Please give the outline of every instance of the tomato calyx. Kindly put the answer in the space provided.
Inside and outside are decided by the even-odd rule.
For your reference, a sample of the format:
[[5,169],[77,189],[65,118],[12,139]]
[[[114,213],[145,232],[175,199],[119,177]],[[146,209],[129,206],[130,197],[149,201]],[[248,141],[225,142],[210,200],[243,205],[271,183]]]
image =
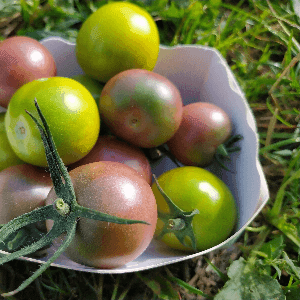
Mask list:
[[[43,232],[36,228],[35,224],[30,224],[13,233],[8,236],[6,240],[3,241],[3,243],[0,243],[0,250],[11,252],[15,251],[19,249],[25,244],[38,240]],[[1,228],[6,224],[0,224],[0,228]]]
[[48,233],[40,235],[39,239],[28,242],[29,245],[11,253],[0,254],[0,265],[11,260],[33,253],[42,248],[52,243],[53,240],[65,233],[66,233],[65,239],[52,257],[19,286],[16,290],[6,293],[0,295],[5,297],[14,295],[25,288],[48,268],[52,262],[58,258],[71,243],[75,235],[77,222],[80,218],[84,218],[121,224],[136,224],[134,223],[150,224],[144,221],[125,219],[110,215],[88,208],[80,206],[77,202],[73,184],[66,168],[56,149],[49,127],[35,99],[35,106],[42,124],[33,116],[30,112],[26,111],[35,123],[39,130],[44,146],[48,165],[55,192],[58,198],[55,200],[54,205],[51,204],[34,210],[15,218],[0,228],[0,245],[4,242],[12,246],[14,245],[7,239],[12,235],[23,229],[25,226],[30,225],[39,221],[43,221],[50,219],[54,221],[53,227]]
[[242,149],[238,146],[234,146],[234,144],[243,139],[243,136],[239,134],[238,134],[230,137],[227,141],[222,144],[219,145],[214,156],[219,165],[224,169],[230,172],[230,169],[225,166],[224,162],[225,160],[230,161],[230,154],[236,152],[238,152]]
[[164,226],[160,232],[157,237],[159,239],[163,237],[166,233],[172,233],[176,236],[180,243],[187,247],[191,247],[186,242],[186,236],[190,239],[193,250],[197,251],[195,234],[194,233],[192,223],[193,219],[196,214],[200,214],[198,208],[188,212],[183,210],[179,208],[163,190],[160,186],[157,179],[155,175],[153,175],[158,189],[164,198],[169,208],[170,213],[163,213],[158,210],[158,218],[162,220],[164,224]]
[[[232,172],[229,168],[225,166],[224,161],[231,161],[230,154],[232,153],[241,151],[241,147],[233,145],[239,141],[243,139],[243,136],[239,134],[234,135],[230,136],[228,140],[218,146],[213,156],[213,157],[217,162],[220,166],[222,168],[227,171]],[[181,166],[177,158],[172,153],[169,149],[167,144],[163,144],[154,148],[144,149],[146,155],[149,160],[155,162],[157,161],[166,155],[171,161],[179,167]],[[198,164],[197,167],[203,167],[203,164]],[[205,164],[208,165],[212,162],[210,161]]]

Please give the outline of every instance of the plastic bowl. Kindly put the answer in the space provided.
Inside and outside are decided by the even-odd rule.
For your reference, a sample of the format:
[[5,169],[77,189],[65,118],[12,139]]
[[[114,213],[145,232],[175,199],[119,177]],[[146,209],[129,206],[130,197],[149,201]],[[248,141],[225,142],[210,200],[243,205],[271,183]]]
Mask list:
[[[230,189],[234,196],[237,204],[239,217],[237,226],[233,234],[221,244],[206,250],[192,254],[188,254],[169,248],[162,243],[154,239],[144,253],[133,261],[120,268],[112,269],[96,269],[75,263],[62,254],[51,266],[96,273],[119,273],[132,272],[149,269],[193,258],[207,253],[217,249],[227,247],[233,244],[243,232],[244,230],[259,213],[269,198],[269,193],[267,185],[258,157],[258,138],[255,120],[245,97],[225,60],[218,51],[212,48],[195,45],[183,45],[174,47],[161,46],[157,63],[153,71],[166,77],[174,83],[180,91],[185,105],[189,103],[200,101],[213,103],[219,106],[227,112],[233,122],[233,134],[240,134],[245,138],[237,143],[241,148],[240,152],[231,155],[231,160],[227,165],[231,172],[226,171],[216,164],[211,165],[208,169],[224,181]],[[50,37],[40,41],[52,54],[57,64],[58,76],[69,77],[83,73],[76,60],[75,49],[75,44],[58,37]],[[177,166],[168,158],[166,157],[152,165],[152,171],[157,177],[166,171]],[[43,264],[56,250],[52,247],[47,250],[49,255],[41,259],[23,257],[20,259]]]

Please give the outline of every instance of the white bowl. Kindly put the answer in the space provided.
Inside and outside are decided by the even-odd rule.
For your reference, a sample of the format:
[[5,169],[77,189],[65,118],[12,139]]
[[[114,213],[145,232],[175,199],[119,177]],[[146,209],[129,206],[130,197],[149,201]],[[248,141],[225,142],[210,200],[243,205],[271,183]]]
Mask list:
[[[240,134],[245,138],[237,143],[241,148],[240,153],[231,154],[231,162],[226,165],[232,172],[225,171],[216,164],[207,168],[224,181],[230,189],[234,196],[237,204],[239,217],[235,232],[227,240],[212,248],[193,254],[188,254],[170,249],[159,241],[153,240],[143,254],[133,261],[120,268],[112,269],[97,269],[78,264],[70,260],[62,254],[52,265],[59,267],[82,271],[98,273],[123,273],[144,270],[193,258],[223,247],[227,247],[235,242],[244,230],[259,213],[269,198],[267,184],[258,159],[258,136],[254,117],[246,100],[227,63],[217,50],[207,47],[192,45],[181,45],[183,46],[169,47],[161,46],[157,63],[154,72],[161,74],[173,82],[181,92],[184,104],[200,101],[214,103],[226,111],[232,120],[234,134]],[[69,77],[83,73],[76,60],[75,49],[75,44],[58,37],[42,39],[41,43],[52,53],[57,65],[58,76]],[[167,170],[177,167],[167,156],[156,164],[152,165],[152,171],[157,177]],[[48,256],[41,259],[36,259],[25,257],[20,259],[39,263],[43,263],[56,251],[52,246],[48,251]]]

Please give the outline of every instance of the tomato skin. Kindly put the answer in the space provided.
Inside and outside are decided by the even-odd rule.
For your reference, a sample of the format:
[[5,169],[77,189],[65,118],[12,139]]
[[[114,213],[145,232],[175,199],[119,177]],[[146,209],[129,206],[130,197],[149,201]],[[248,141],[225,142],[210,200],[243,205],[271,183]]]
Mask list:
[[[73,170],[69,173],[73,184],[78,204],[87,207],[106,213],[120,217],[129,219],[144,220],[151,225],[139,224],[125,225],[92,220],[82,218],[78,221],[76,233],[75,237],[65,252],[68,257],[74,261],[89,266],[100,268],[114,268],[119,267],[133,260],[143,252],[152,240],[154,234],[157,218],[157,213],[156,202],[150,186],[135,170],[121,163],[105,161],[103,162],[97,162],[81,166]],[[51,204],[57,198],[53,188],[46,199],[46,204]],[[47,219],[46,223],[48,230],[52,227],[53,222]],[[60,238],[55,243],[61,243]]]
[[113,161],[123,163],[134,169],[139,172],[144,179],[151,185],[152,179],[152,173],[150,164],[146,156],[140,149],[129,144],[116,138],[115,136],[108,135],[106,136],[99,136],[99,137],[95,145],[89,153],[83,158],[77,162],[68,166],[69,171],[86,164],[99,161]]
[[165,77],[154,72],[138,69],[133,69],[119,73],[107,82],[102,91],[99,102],[99,108],[101,117],[113,134],[136,146],[146,148],[155,147],[164,143],[173,136],[179,127],[182,116],[182,101],[180,93],[176,86]]
[[124,2],[112,2],[101,7],[86,19],[79,31],[76,44],[76,54],[78,62],[85,73],[94,78],[100,81],[105,82],[118,73],[127,69],[140,68],[149,70],[153,70],[156,63],[159,51],[159,37],[158,30],[154,21],[149,13],[135,4]]
[[14,36],[6,39],[0,43],[0,105],[4,107],[7,107],[11,97],[16,91],[19,88],[26,83],[39,78],[56,76],[57,71],[54,59],[48,49],[36,40],[32,38],[24,36]]
[[49,172],[47,172],[42,168],[27,164],[18,165],[12,166],[0,172],[0,224],[5,224],[14,218],[19,216],[43,205],[44,205],[44,201],[52,187],[52,183]]
[[19,158],[12,149],[8,140],[6,133],[4,122],[5,113],[3,112],[1,113],[0,114],[0,142],[1,140],[0,149],[0,171],[1,171],[11,166],[16,165],[23,164],[24,162],[20,159]]
[[35,97],[48,123],[58,151],[64,163],[67,165],[80,159],[89,152],[96,142],[100,128],[100,120],[99,111],[94,99],[88,90],[81,84],[73,79],[61,77],[52,77],[35,80],[24,85],[15,93],[10,102],[5,117],[5,126],[10,145],[19,158],[28,163],[43,167],[47,166],[44,147],[38,130],[34,122],[25,110],[29,110],[37,119],[38,117],[34,104]]
[[[224,241],[230,234],[234,228],[237,218],[237,210],[235,201],[228,187],[220,179],[210,172],[201,168],[190,166],[186,166],[170,170],[162,174],[158,179],[159,184],[163,190],[172,200],[177,206],[185,211],[191,211],[195,209],[199,209],[199,214],[195,215],[192,222],[193,229],[196,239],[197,250],[202,251],[214,246]],[[193,251],[192,247],[186,247],[180,243],[173,233],[168,233],[162,237],[162,241],[169,246],[175,249],[189,251]],[[158,189],[156,183],[153,183],[152,189],[157,201],[158,211],[165,213],[169,212],[168,206]],[[158,219],[156,231],[156,236],[162,230],[162,221]]]
[[73,79],[79,82],[88,89],[90,93],[91,93],[95,100],[97,105],[99,104],[98,101],[100,97],[101,92],[104,86],[105,85],[96,80],[91,78],[91,77],[84,74],[80,74],[72,77],[72,79]]
[[183,107],[183,114],[181,123],[179,128],[170,140],[166,141],[171,152],[177,160],[186,165],[204,167],[209,165],[212,161],[219,145],[225,142],[230,136],[232,129],[231,120],[224,110],[214,104],[205,102],[194,102]]

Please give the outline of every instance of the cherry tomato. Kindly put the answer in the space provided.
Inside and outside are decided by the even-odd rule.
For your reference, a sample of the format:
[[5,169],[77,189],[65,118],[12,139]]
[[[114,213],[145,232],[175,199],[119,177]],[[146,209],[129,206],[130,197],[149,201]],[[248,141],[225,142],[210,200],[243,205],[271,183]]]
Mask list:
[[123,141],[119,140],[114,136],[109,135],[107,136],[99,136],[98,140],[92,150],[83,158],[77,162],[68,166],[69,171],[86,164],[99,161],[113,161],[123,163],[134,169],[139,172],[144,179],[151,185],[152,179],[152,175],[150,163],[144,153],[140,149],[129,144]]
[[10,99],[17,89],[26,83],[39,78],[56,76],[56,65],[54,59],[48,49],[37,41],[29,37],[21,36],[15,36],[6,39],[0,43],[0,105],[7,108]]
[[145,148],[155,147],[164,143],[173,136],[179,127],[182,116],[182,101],[180,93],[176,86],[165,77],[156,73],[150,71],[139,69],[133,69],[119,73],[108,81],[104,87],[100,97],[99,108],[101,117],[113,134],[127,141],[134,145]]
[[[188,212],[198,208],[199,213],[193,216],[192,227],[196,241],[197,250],[201,251],[217,245],[225,240],[233,230],[237,220],[237,210],[235,201],[233,195],[223,181],[210,172],[201,168],[190,166],[186,166],[170,170],[162,174],[158,179],[159,185],[169,198],[181,209]],[[162,241],[171,247],[177,249],[189,251],[193,251],[189,238],[187,241],[187,247],[180,243],[174,233],[167,233],[162,237]],[[162,213],[169,213],[169,206],[158,189],[156,183],[153,183],[152,189],[157,201],[158,211]],[[156,236],[160,233],[163,227],[163,221],[159,218],[157,223]]]
[[186,165],[204,167],[209,165],[213,159],[218,147],[228,139],[232,130],[231,120],[225,111],[219,107],[211,103],[203,102],[194,102],[183,107],[183,111],[182,120],[179,128],[173,136],[167,143],[170,151],[180,162]]
[[[77,201],[79,205],[97,210],[101,212],[123,218],[140,220],[148,222],[151,225],[141,224],[135,224],[129,225],[110,223],[82,218],[78,222],[75,236],[65,252],[68,257],[76,262],[86,265],[99,268],[112,268],[119,267],[131,261],[137,257],[147,248],[153,237],[157,220],[157,210],[155,198],[149,185],[140,175],[138,172],[124,164],[116,162],[104,161],[81,166],[69,172],[74,188]],[[46,200],[46,204],[52,204],[57,197],[53,188],[48,195]],[[53,221],[47,219],[46,223],[48,231],[53,225]],[[55,243],[61,243],[59,238]]]
[[153,70],[157,60],[159,51],[159,36],[157,26],[149,13],[135,4],[124,2],[112,2],[101,7],[91,15],[88,18],[83,24],[79,31],[76,44],[76,54],[78,62],[85,73],[94,78],[100,81],[105,82],[118,73],[128,69],[138,68],[150,70]]
[[14,218],[31,211],[38,207],[42,206],[53,184],[52,183],[49,172],[47,172],[42,168],[27,164],[20,165],[16,165],[5,169],[0,172],[0,224],[5,224]]
[[5,113],[3,112],[1,113],[0,114],[0,142],[1,140],[0,149],[0,171],[11,166],[16,165],[23,164],[24,162],[20,159],[19,158],[12,149],[8,140],[6,133],[4,121]]
[[[46,197],[52,186],[52,181],[49,173],[44,169],[28,164],[10,166],[0,172],[0,225],[4,225],[8,222],[17,217],[30,212],[40,207],[44,206]],[[27,225],[18,230],[18,232],[12,234],[0,245],[0,249],[6,251],[16,251],[40,238],[42,233],[47,233],[45,221],[39,221],[32,224]],[[44,247],[30,254],[33,256],[45,255],[44,250],[48,247]]]
[[58,151],[64,163],[67,165],[80,159],[90,151],[96,142],[99,134],[100,126],[100,122],[99,111],[94,99],[88,90],[81,84],[73,79],[61,77],[53,77],[33,81],[22,86],[12,97],[7,110],[5,118],[5,125],[8,138],[12,148],[19,158],[26,162],[34,165],[47,167],[47,163],[44,149],[39,132],[34,122],[25,110],[27,110],[37,117],[37,113],[34,106],[35,97],[48,122]]

